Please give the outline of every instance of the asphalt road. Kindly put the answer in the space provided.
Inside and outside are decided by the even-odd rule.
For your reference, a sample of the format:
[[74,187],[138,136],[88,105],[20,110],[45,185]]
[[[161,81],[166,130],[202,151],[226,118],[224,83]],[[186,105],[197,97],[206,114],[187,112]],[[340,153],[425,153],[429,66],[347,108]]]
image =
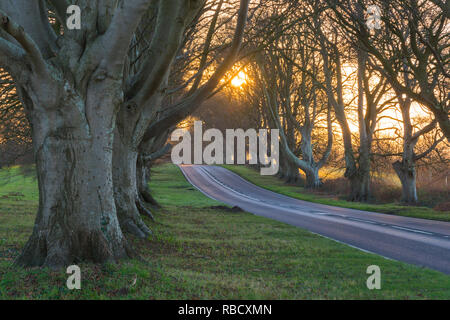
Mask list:
[[434,269],[450,275],[450,222],[445,222],[405,217],[330,206],[298,200],[263,189],[243,179],[236,174],[224,168],[215,166],[189,165],[184,165],[179,167],[189,182],[207,196],[229,205],[238,206],[248,212],[290,224],[355,247],[362,250],[378,254],[388,258]]

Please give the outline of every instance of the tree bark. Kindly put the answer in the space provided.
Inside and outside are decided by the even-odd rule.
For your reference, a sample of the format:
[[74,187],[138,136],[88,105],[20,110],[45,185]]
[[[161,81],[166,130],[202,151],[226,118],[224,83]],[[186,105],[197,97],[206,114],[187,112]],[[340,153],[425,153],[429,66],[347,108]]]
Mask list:
[[169,132],[173,130],[168,130],[167,133],[162,135],[156,139],[150,139],[152,140],[141,144],[138,158],[136,171],[137,181],[138,194],[142,201],[149,204],[154,207],[160,208],[160,206],[156,200],[152,195],[148,185],[150,181],[151,172],[151,168],[153,161],[163,156],[168,152],[169,152],[172,146],[169,144],[165,144],[168,138]]
[[[40,112],[42,108],[39,103],[46,102],[45,96],[32,100],[24,99],[33,105],[31,116],[33,120],[33,143],[35,152],[39,191],[39,207],[33,232],[17,263],[24,266],[47,266],[56,268],[83,261],[89,261],[97,263],[116,261],[122,258],[129,257],[132,253],[125,238],[122,233],[116,213],[116,207],[113,199],[112,166],[112,132],[111,127],[114,121],[113,106],[119,104],[113,93],[118,89],[116,85],[105,85],[95,83],[89,90],[86,104],[70,90],[64,98],[59,99],[65,103],[45,113]],[[93,117],[94,113],[102,114],[102,117]],[[98,99],[90,100],[96,95]]]
[[137,173],[137,180],[138,194],[141,199],[146,203],[151,205],[157,208],[160,208],[160,205],[152,195],[148,185],[150,181],[151,171],[151,167],[147,165],[143,159],[142,155],[139,155],[136,169]]
[[[319,170],[325,162],[328,155],[324,153],[324,158],[318,164],[314,159],[312,144],[312,126],[309,120],[309,111],[308,114],[308,121],[302,126],[300,131],[302,135],[301,142],[302,160],[307,164],[301,168],[304,172],[306,177],[306,188],[314,189],[319,188],[322,184],[319,175]],[[330,138],[328,142],[330,144]],[[331,126],[329,123],[329,127]]]
[[295,183],[299,181],[300,177],[298,167],[296,164],[291,161],[290,161],[289,157],[285,151],[283,147],[280,150],[280,164],[278,176],[279,178],[287,183]]
[[397,161],[393,163],[393,167],[401,182],[402,186],[402,202],[406,203],[411,204],[417,203],[418,199],[417,195],[416,182],[416,171],[414,163],[409,163],[406,161]]
[[371,180],[370,173],[371,160],[370,157],[371,143],[363,140],[361,141],[359,158],[357,161],[358,165],[353,175],[348,177],[350,184],[350,188],[351,190],[349,200],[357,202],[367,202],[370,198],[370,184]]
[[298,167],[294,165],[290,164],[289,164],[285,173],[284,179],[286,183],[296,183],[298,182],[300,177],[299,174]]
[[136,168],[137,162],[138,152],[124,142],[121,138],[120,134],[116,132],[114,142],[113,167],[114,195],[117,211],[117,215],[123,230],[141,238],[145,238],[151,234],[150,230],[143,221],[140,214],[141,212],[151,217],[150,211],[143,205],[138,193]]
[[305,170],[306,180],[306,188],[316,189],[320,187],[322,184],[322,182],[319,176],[319,168],[315,167],[314,167],[309,170]]
[[349,200],[357,202],[365,202],[369,200],[370,190],[370,172],[367,170],[360,170],[358,169],[353,176],[348,178],[350,183],[350,188],[351,190]]

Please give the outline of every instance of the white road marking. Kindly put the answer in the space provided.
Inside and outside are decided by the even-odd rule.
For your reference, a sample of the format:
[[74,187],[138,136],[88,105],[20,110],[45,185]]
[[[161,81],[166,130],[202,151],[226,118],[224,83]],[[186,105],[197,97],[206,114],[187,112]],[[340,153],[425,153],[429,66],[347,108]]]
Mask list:
[[393,225],[390,227],[394,228],[408,231],[412,232],[425,234],[429,235],[433,235],[433,233],[422,231],[420,230],[407,228]]

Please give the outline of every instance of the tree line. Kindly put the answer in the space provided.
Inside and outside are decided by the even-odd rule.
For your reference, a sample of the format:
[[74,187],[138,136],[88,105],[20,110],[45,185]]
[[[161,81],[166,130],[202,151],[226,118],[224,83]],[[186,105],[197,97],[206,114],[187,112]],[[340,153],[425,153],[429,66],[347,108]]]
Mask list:
[[[318,171],[326,165],[336,142],[343,153],[343,165],[350,188],[349,201],[369,201],[371,194],[371,177],[374,165],[382,158],[392,159],[392,166],[401,183],[403,203],[417,204],[416,170],[418,162],[436,152],[441,163],[448,164],[448,116],[450,108],[449,75],[450,52],[447,4],[437,1],[327,1],[303,1],[292,16],[284,16],[284,24],[291,26],[246,62],[246,68],[250,81],[239,99],[246,101],[259,116],[252,125],[281,129],[280,176],[290,182],[298,179],[299,168],[306,178],[305,187],[318,188],[322,183]],[[369,17],[367,9],[371,4],[380,7],[380,29],[369,29],[367,22]],[[411,112],[420,105],[425,109],[418,114]],[[255,46],[265,40],[256,38],[252,39]],[[395,117],[393,110],[400,110],[400,116]]]

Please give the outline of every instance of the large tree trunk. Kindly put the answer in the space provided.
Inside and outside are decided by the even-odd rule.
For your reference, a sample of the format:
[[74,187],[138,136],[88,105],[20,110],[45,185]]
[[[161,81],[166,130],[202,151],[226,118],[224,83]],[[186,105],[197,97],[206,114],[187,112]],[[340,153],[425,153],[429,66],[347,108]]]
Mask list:
[[306,180],[306,188],[316,189],[320,187],[322,184],[322,182],[319,176],[319,168],[315,167],[313,167],[309,170],[305,170]]
[[349,177],[350,187],[351,190],[349,200],[359,202],[365,202],[369,200],[370,192],[370,172],[367,170],[362,170],[358,169],[356,173],[351,177]]
[[[39,191],[39,207],[34,230],[17,263],[26,266],[47,266],[55,268],[83,261],[89,261],[99,263],[114,261],[129,256],[131,252],[120,228],[113,196],[112,165],[112,129],[114,120],[113,107],[117,103],[112,92],[118,90],[116,86],[108,87],[100,85],[89,91],[85,106],[79,97],[70,94],[60,100],[62,105],[43,114],[39,102],[45,101],[46,97],[25,100],[34,105],[31,114],[33,121],[33,141],[35,152]],[[102,117],[91,117],[95,113],[102,114]],[[90,99],[97,96],[95,100]]]
[[312,127],[309,118],[309,108],[307,112],[308,118],[305,125],[301,128],[301,132],[302,136],[301,143],[302,159],[306,164],[301,170],[305,173],[306,179],[306,188],[315,189],[321,187],[321,181],[319,177],[319,171],[320,167],[316,163],[314,159],[312,144]]
[[143,221],[140,214],[143,213],[151,217],[150,211],[144,206],[138,193],[136,168],[138,155],[137,151],[123,142],[120,134],[116,131],[114,142],[113,167],[114,191],[114,196],[117,209],[117,213],[121,226],[123,230],[144,239],[152,233]]
[[416,171],[414,163],[409,163],[405,161],[397,161],[392,165],[401,182],[402,186],[402,202],[406,203],[411,204],[417,203],[418,199],[417,195],[416,182]]
[[156,200],[152,195],[149,186],[150,179],[151,173],[151,167],[153,162],[157,159],[165,155],[171,148],[171,144],[165,144],[168,138],[168,134],[171,130],[168,130],[168,133],[163,135],[156,139],[151,139],[151,141],[141,143],[140,150],[138,157],[137,165],[136,169],[137,183],[138,193],[143,202],[147,203],[154,207],[159,208],[160,206]]
[[370,143],[369,145],[362,143],[360,150],[360,156],[358,160],[358,167],[353,175],[348,177],[349,179],[351,190],[350,197],[349,201],[365,202],[369,200],[370,196],[370,168],[371,164],[370,157]]
[[[114,190],[114,194],[119,220],[123,230],[141,238],[145,238],[151,234],[151,232],[142,219],[140,214],[153,218],[151,211],[145,205],[145,199],[152,198],[149,192],[145,192],[143,184],[147,184],[147,171],[140,155],[140,145],[142,142],[142,136],[155,114],[156,107],[153,109],[147,109],[141,112],[137,112],[125,104],[124,104],[118,113],[116,121],[116,128],[114,138],[113,168]],[[162,94],[155,94],[150,100],[149,105],[154,106],[159,106],[162,99]],[[144,197],[141,196],[141,190],[143,193]]]
[[280,149],[280,153],[279,162],[280,160],[279,170],[277,174],[277,177],[280,179],[285,179],[283,178],[287,175],[288,167],[288,163],[287,159],[284,155],[284,150],[282,149]]
[[137,163],[137,167],[136,169],[138,194],[144,202],[153,206],[159,209],[160,206],[156,200],[152,195],[148,185],[150,181],[151,171],[151,166],[146,164],[146,161],[144,160],[142,155],[139,155]]
[[294,165],[290,164],[289,164],[286,175],[285,175],[284,179],[286,183],[296,183],[298,182],[300,177],[299,174],[298,167]]
[[279,170],[278,177],[283,180],[287,183],[296,183],[299,181],[300,177],[298,167],[296,164],[291,161],[290,161],[289,157],[283,148],[281,148],[280,151],[280,165]]

